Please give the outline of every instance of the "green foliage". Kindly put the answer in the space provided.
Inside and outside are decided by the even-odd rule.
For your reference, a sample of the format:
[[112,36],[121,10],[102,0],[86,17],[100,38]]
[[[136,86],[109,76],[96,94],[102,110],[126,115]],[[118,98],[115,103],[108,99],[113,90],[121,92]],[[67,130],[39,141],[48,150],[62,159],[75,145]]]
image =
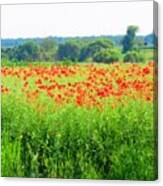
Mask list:
[[158,47],[158,37],[154,34],[156,33],[152,33],[150,34],[145,36],[144,41],[145,44],[150,47],[154,49],[157,49]]
[[1,59],[5,61],[9,59],[7,50],[6,50],[3,48],[1,48]]
[[38,45],[34,42],[31,41],[19,46],[16,50],[15,54],[15,58],[19,61],[36,61],[38,59],[39,53],[39,49]]
[[58,60],[65,60],[78,61],[79,56],[80,52],[80,48],[78,44],[76,42],[72,41],[67,41],[66,43],[62,44],[60,44],[58,48],[57,55]]
[[135,42],[135,37],[137,30],[138,32],[138,27],[136,26],[130,25],[132,26],[128,26],[127,31],[127,33],[124,37],[123,41],[122,42],[123,48],[123,52],[125,52],[133,50]]
[[57,45],[55,41],[50,38],[46,38],[40,43],[40,47],[46,52],[50,51],[51,50],[55,50],[56,49],[56,45]]
[[130,51],[126,53],[124,57],[124,62],[144,62],[145,61],[145,57],[143,53],[135,51]]
[[57,45],[55,41],[51,38],[45,38],[40,44],[40,48],[39,59],[42,61],[54,61],[55,57],[56,57]]
[[[120,60],[122,55],[116,45],[108,37],[100,37],[68,38],[62,39],[57,41],[51,37],[46,38],[37,41],[33,39],[34,40],[24,40],[20,42],[22,44],[17,46],[15,45],[11,48],[2,48],[1,51],[2,61],[8,60],[13,62],[18,61],[24,62],[31,61],[29,62],[36,61],[40,61],[53,62],[57,61],[63,63],[61,62],[65,61],[80,62],[78,61],[87,62],[101,62],[108,63]],[[152,38],[151,34],[146,40],[146,46],[144,43],[144,37],[135,35],[137,31],[138,27],[134,26],[128,26],[127,33],[122,42],[123,46],[123,52],[127,53],[129,51],[137,51],[139,54],[139,61],[144,61],[141,53],[144,53],[145,59],[150,60],[154,60],[154,52],[147,52],[149,49],[150,43],[154,41],[148,40]],[[129,57],[132,58],[132,61],[138,61],[134,59],[138,57]],[[118,38],[118,44],[122,38],[117,36]],[[124,58],[127,60],[128,56]]]
[[2,61],[6,60],[15,61],[16,59],[17,47],[13,48],[8,48],[6,49],[2,48],[1,51],[1,55]]
[[107,63],[118,62],[120,60],[121,56],[121,54],[119,50],[117,49],[104,49],[102,50],[101,50],[95,54],[93,60],[96,62],[103,62]]
[[90,57],[93,58],[96,53],[103,49],[109,49],[113,48],[113,45],[112,41],[106,38],[102,38],[98,39],[94,41],[82,48],[80,56],[80,61],[83,61]]
[[[46,177],[96,179],[112,179],[153,180],[157,178],[156,173],[155,161],[156,157],[155,150],[155,133],[153,129],[153,111],[152,104],[145,102],[141,102],[137,100],[130,102],[125,106],[120,104],[117,108],[113,109],[107,105],[102,112],[94,108],[90,109],[82,108],[71,105],[64,107],[54,107],[54,103],[47,102],[47,109],[42,113],[37,112],[33,107],[25,103],[24,99],[18,99],[19,95],[13,98],[12,95],[9,97],[2,96],[2,176],[29,177]],[[52,105],[56,111],[50,109]]]
[[[32,40],[38,44],[42,43],[44,39],[45,38],[35,38],[31,39],[25,38],[18,38],[16,39],[2,39],[1,42],[1,46],[5,48],[11,48],[16,47],[25,43],[30,40]],[[147,45],[147,46],[155,48],[157,44],[157,38],[155,34],[153,33],[150,34],[145,36],[136,36],[136,40],[140,40],[146,43]],[[72,38],[79,41],[78,42],[81,44],[83,43],[84,44],[91,42],[96,39],[102,37],[100,36],[83,36],[81,37]],[[122,43],[123,35],[118,35],[112,36],[114,35],[110,35],[108,36],[101,36],[104,38],[109,38],[116,46],[120,47]],[[58,37],[54,36],[56,37],[49,37],[49,39],[54,40],[56,41],[57,45],[60,43],[64,43],[68,40],[73,39],[71,38],[73,37]]]

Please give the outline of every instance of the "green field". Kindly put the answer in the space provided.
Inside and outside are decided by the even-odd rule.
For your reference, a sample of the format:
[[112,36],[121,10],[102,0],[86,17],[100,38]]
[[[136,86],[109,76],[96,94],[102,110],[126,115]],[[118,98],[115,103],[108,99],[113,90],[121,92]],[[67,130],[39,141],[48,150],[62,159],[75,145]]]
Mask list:
[[[152,68],[146,64],[114,64],[110,65],[98,64],[79,64],[66,66],[62,65],[38,64],[40,65],[10,66],[2,66],[2,169],[2,176],[7,177],[33,177],[66,178],[101,179],[120,179],[143,180],[155,180],[157,177],[157,165],[155,118],[156,110],[152,95],[153,90],[148,85],[153,86],[153,73]],[[100,92],[108,83],[113,85],[112,93],[104,92]],[[45,87],[41,88],[37,83],[39,79]],[[48,88],[55,83],[56,88]],[[134,85],[137,79],[139,84]],[[122,83],[117,80],[122,78]],[[62,98],[62,101],[57,99]],[[132,74],[129,72],[133,70]],[[137,72],[140,73],[138,77]],[[141,86],[144,87],[142,91]]]

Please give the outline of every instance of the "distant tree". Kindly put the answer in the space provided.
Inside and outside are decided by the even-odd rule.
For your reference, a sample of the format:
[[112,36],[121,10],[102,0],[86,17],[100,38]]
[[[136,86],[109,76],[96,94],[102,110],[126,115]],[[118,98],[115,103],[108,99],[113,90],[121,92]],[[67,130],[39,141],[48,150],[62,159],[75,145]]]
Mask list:
[[67,42],[63,44],[59,44],[58,50],[57,52],[57,56],[58,60],[66,60],[77,61],[79,59],[80,49],[79,45],[74,41],[67,41]]
[[133,25],[129,26],[128,26],[126,35],[124,37],[122,42],[123,46],[123,51],[124,53],[128,51],[130,51],[134,49],[134,45],[136,33],[138,31],[138,27]]
[[56,53],[57,47],[57,45],[53,38],[48,37],[48,38],[43,39],[41,43],[40,44],[40,52],[39,56],[40,60],[50,61],[54,61]]
[[46,51],[50,51],[56,49],[56,43],[53,38],[48,37],[48,38],[43,39],[41,43],[40,42],[40,46],[44,51],[48,52]]
[[9,57],[5,49],[2,47],[1,50],[1,58],[2,60],[6,60],[10,58]]
[[157,48],[158,41],[156,40],[158,40],[157,36],[153,33],[150,34],[145,36],[144,41],[144,42],[146,45],[147,46],[155,48]]
[[11,60],[12,61],[16,60],[16,55],[17,47],[14,47],[10,48],[2,48],[1,53],[2,60],[6,60],[4,59],[8,60]]
[[87,59],[88,58],[92,58],[93,60],[94,55],[98,52],[103,49],[106,49],[113,48],[113,43],[110,39],[106,38],[101,38],[99,39],[95,39],[97,40],[93,41],[84,47],[82,48],[80,56],[80,61],[83,61]]
[[30,41],[22,45],[18,46],[18,47],[15,52],[15,58],[20,61],[22,60],[23,61],[35,61],[39,59],[39,49],[38,45],[34,42],[32,41]]

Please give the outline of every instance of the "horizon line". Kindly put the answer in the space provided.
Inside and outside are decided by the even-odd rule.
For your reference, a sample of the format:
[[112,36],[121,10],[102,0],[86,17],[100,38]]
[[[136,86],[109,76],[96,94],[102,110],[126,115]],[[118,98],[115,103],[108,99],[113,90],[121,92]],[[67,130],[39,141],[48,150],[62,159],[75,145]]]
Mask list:
[[[1,40],[8,39],[30,39],[41,38],[39,39],[46,38],[51,38],[49,37],[56,38],[76,38],[91,37],[108,37],[112,36],[110,37],[123,36],[127,34],[125,33],[126,34],[122,34],[110,35],[112,34],[104,35],[83,35],[69,36],[61,36],[57,35],[55,36],[51,35],[47,36],[38,36],[24,37],[7,37],[3,38],[1,35]],[[154,32],[151,32],[147,34],[142,34],[136,35],[136,37],[139,36],[146,36],[152,34],[154,34]]]

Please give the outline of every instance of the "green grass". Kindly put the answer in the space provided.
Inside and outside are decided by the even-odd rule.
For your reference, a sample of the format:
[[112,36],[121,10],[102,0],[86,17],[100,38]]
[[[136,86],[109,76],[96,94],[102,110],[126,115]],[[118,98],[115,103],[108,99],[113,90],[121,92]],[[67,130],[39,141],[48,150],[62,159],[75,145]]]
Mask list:
[[155,60],[156,56],[155,52],[156,54],[156,49],[150,48],[145,48],[147,49],[142,49],[141,51],[144,55],[146,60],[149,61],[157,60],[156,59]]
[[47,104],[46,108],[42,114],[37,112],[33,107],[26,103],[25,99],[20,99],[19,95],[13,99],[12,95],[2,95],[2,176],[29,177],[48,177],[65,178],[110,179],[155,180],[157,176],[155,144],[156,139],[153,120],[153,104],[143,101],[131,100],[127,106],[120,105],[113,109],[107,106],[102,112],[95,108],[90,109],[77,107],[74,105],[70,104],[65,107],[56,107],[53,104],[53,110],[51,103]]
[[[8,94],[2,94],[2,117],[1,132],[2,138],[1,171],[3,177],[28,177],[67,178],[98,179],[124,180],[122,179],[139,180],[153,180],[157,179],[157,139],[156,125],[155,104],[141,99],[134,99],[126,98],[128,104],[118,103],[114,109],[108,103],[114,101],[109,98],[103,100],[106,102],[102,111],[95,107],[94,108],[78,107],[73,104],[68,104],[63,106],[55,105],[47,95],[42,93],[36,102],[27,102],[25,95],[21,91],[23,80],[22,82],[15,77],[8,76],[1,80],[12,92]],[[77,73],[71,77],[64,77],[56,79],[60,84],[70,82],[76,82],[84,81],[84,77]],[[6,62],[2,65],[14,68],[20,68],[30,64],[24,62],[19,64],[15,63]],[[52,63],[35,62],[34,65],[39,66],[51,66]],[[114,67],[104,64],[100,64],[100,67],[112,70]],[[30,78],[30,86],[34,86],[35,78]],[[130,64],[121,64],[124,70]],[[141,64],[143,68],[146,64]],[[82,69],[81,65],[80,67],[84,72],[85,68]],[[44,107],[39,107],[41,105]]]

